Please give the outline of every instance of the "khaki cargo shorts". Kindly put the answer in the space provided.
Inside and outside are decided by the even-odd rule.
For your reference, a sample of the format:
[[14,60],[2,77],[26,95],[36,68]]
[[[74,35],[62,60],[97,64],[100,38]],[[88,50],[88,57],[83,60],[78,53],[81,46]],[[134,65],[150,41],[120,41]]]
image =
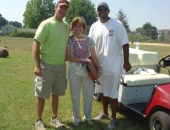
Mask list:
[[35,82],[35,96],[36,96],[40,98],[46,99],[50,97],[50,94],[60,95],[59,96],[65,95],[66,85],[67,87],[66,72],[66,64],[56,65],[50,65],[41,60],[42,76],[42,87],[38,86],[38,83]]

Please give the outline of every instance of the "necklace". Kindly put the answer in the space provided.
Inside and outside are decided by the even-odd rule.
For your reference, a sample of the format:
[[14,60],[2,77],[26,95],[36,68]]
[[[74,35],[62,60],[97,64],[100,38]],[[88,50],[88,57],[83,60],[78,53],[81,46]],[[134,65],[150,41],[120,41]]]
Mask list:
[[75,39],[84,39],[85,37],[85,35],[83,34],[81,35],[74,35]]

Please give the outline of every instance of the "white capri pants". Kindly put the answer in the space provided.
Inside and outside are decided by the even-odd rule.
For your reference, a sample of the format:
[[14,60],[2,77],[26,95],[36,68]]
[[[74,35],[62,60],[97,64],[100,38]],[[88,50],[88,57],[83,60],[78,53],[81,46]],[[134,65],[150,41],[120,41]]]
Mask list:
[[92,109],[92,105],[94,90],[94,83],[90,78],[89,76],[81,76],[76,74],[71,70],[69,70],[69,76],[68,74],[70,85],[70,93],[72,101],[73,120],[77,122],[79,122],[81,121],[80,112],[80,97],[81,83],[82,85],[83,102],[83,107],[84,119],[89,120],[93,119],[92,118],[91,113]]

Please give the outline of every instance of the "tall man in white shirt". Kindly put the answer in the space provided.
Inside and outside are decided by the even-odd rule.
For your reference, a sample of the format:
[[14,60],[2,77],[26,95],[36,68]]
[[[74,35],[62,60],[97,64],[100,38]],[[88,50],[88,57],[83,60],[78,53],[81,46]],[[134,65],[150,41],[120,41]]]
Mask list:
[[[101,83],[98,87],[96,84],[96,91],[102,94],[102,100],[103,112],[99,114],[100,115],[93,119],[98,120],[104,119],[109,117],[108,114],[108,103],[110,100],[111,108],[111,118],[107,128],[110,129],[114,129],[117,125],[116,112],[118,96],[118,92],[121,74],[122,74],[122,55],[125,57],[124,58],[123,67],[126,71],[130,71],[131,66],[129,62],[129,46],[128,42],[129,42],[128,38],[127,33],[122,23],[116,19],[112,18],[111,19],[108,15],[110,11],[109,6],[104,2],[100,2],[97,8],[97,12],[100,19],[91,26],[90,30],[89,35],[94,41],[96,45],[96,53],[97,53],[102,71],[100,78],[99,78]],[[122,49],[123,51],[123,55],[122,53]]]

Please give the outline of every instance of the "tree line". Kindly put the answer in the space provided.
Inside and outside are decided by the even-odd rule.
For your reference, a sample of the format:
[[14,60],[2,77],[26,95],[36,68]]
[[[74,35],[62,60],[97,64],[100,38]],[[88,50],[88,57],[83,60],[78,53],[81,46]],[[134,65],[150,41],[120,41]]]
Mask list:
[[0,28],[3,26],[7,25],[11,25],[17,27],[18,28],[22,28],[22,24],[16,21],[9,21],[5,19],[2,15],[1,13],[0,15]]
[[[37,29],[38,25],[44,20],[54,15],[55,9],[54,11],[54,7],[55,5],[54,0],[29,0],[26,5],[26,8],[23,15],[24,19],[23,21],[24,25],[23,28],[26,28]],[[73,18],[77,16],[79,16],[83,17],[86,21],[87,25],[90,25],[98,20],[98,19],[95,6],[94,3],[91,2],[91,0],[70,0],[70,6],[67,14],[65,18],[66,23],[70,23]],[[134,33],[151,38],[152,40],[156,40],[158,37],[157,28],[150,23],[148,22],[143,25],[144,26],[140,28],[140,27],[135,30],[136,31],[131,31],[128,23],[128,19],[127,16],[121,8],[116,15],[117,16],[116,18],[122,22],[128,33],[129,34],[134,34]],[[18,22],[17,21],[13,22],[11,21],[9,22],[2,17],[2,15],[0,15],[0,27],[3,25],[8,24],[12,25],[16,27],[22,27],[22,25]],[[131,36],[129,37],[133,40],[134,38]]]

